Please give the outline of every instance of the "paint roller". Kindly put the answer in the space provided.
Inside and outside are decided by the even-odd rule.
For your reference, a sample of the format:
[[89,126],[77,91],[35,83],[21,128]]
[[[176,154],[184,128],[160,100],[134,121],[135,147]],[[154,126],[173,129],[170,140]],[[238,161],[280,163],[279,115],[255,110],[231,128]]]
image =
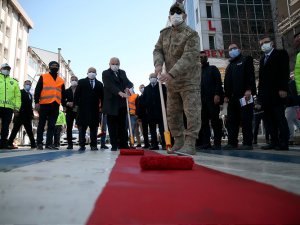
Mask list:
[[192,170],[194,163],[194,161],[192,157],[184,156],[168,156],[160,155],[158,156],[142,156],[140,160],[140,165],[143,170]]

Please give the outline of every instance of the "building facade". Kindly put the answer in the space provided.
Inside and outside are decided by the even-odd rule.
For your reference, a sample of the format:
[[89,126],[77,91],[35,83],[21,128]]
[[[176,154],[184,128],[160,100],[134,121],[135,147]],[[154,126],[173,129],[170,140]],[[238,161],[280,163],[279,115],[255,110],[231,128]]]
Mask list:
[[253,56],[255,59],[259,59],[261,54],[260,47],[258,43],[261,36],[268,34],[274,37],[274,23],[272,17],[272,6],[270,0],[185,0],[184,3],[188,17],[187,20],[188,25],[194,29],[199,33],[201,44],[201,49],[206,51],[210,58],[210,62],[212,58],[216,64],[220,69],[222,74],[224,71],[224,64],[226,67],[226,58],[228,58],[228,46],[232,43],[238,44],[245,54]]
[[0,59],[0,63],[8,63],[11,67],[11,76],[17,79],[21,83],[23,83],[27,68],[27,56],[28,40],[29,30],[33,28],[33,23],[21,6],[17,0],[0,0]]
[[57,61],[60,65],[60,69],[59,72],[60,76],[64,79],[66,88],[70,86],[70,82],[71,76],[75,75],[70,67],[71,60],[66,61],[61,54],[61,50],[59,47],[57,52],[48,51],[46,50],[34,47],[29,47],[28,50],[28,62],[27,79],[32,80],[33,83],[33,87],[35,87],[40,75],[44,73],[48,72],[48,66],[49,62],[53,61]]
[[278,25],[278,32],[281,38],[281,43],[283,47],[283,48],[287,50],[290,56],[290,63],[291,69],[293,72],[294,68],[295,58],[295,54],[293,44],[293,39],[295,34],[299,32],[300,32],[300,0],[276,0],[276,7],[274,11],[274,16]]

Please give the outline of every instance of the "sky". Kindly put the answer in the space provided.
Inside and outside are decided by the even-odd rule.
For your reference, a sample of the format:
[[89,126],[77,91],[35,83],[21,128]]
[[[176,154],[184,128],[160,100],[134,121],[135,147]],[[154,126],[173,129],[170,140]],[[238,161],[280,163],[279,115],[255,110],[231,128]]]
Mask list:
[[142,0],[53,0],[19,0],[19,2],[34,23],[34,28],[29,31],[29,46],[32,46],[54,52],[61,48],[61,54],[66,61],[71,59],[71,70],[80,78],[85,78],[89,67],[95,67],[97,70],[97,79],[102,81],[102,71],[109,69],[109,61],[111,57],[118,57],[121,63],[120,68],[126,71],[128,77],[134,84],[137,93],[140,84],[149,84],[149,74],[154,71],[153,60],[153,50],[159,36],[160,30],[166,26],[168,18],[169,9],[173,2],[172,0],[154,0],[150,1]]

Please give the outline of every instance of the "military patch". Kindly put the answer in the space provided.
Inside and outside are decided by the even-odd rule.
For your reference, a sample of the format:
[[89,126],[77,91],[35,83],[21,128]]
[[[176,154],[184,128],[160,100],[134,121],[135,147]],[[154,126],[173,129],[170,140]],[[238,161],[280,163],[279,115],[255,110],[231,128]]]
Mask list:
[[12,86],[14,83],[14,81],[11,80],[10,83]]

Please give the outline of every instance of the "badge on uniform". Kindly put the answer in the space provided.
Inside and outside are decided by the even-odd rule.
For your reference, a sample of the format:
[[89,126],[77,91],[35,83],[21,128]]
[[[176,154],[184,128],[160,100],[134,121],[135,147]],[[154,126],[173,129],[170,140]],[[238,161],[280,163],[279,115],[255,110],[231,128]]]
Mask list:
[[10,84],[13,85],[15,83],[12,81],[10,81]]

